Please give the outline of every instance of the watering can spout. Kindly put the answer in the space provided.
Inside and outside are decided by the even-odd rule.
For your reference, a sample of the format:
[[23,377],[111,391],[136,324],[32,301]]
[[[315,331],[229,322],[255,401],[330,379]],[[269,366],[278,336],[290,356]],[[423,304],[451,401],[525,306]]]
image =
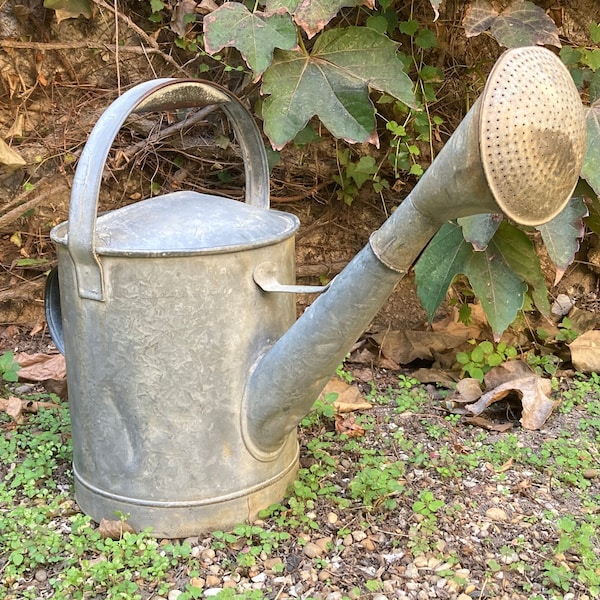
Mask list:
[[585,120],[579,94],[567,70],[553,53],[543,48],[531,47],[508,50],[494,66],[483,93],[411,193],[372,237],[365,247],[331,283],[329,287],[261,358],[248,378],[242,416],[245,442],[254,453],[267,458],[274,453],[306,414],[355,341],[363,332],[426,245],[444,222],[458,218],[483,213],[502,213],[519,224],[533,226],[550,221],[565,207],[577,182],[585,154]]

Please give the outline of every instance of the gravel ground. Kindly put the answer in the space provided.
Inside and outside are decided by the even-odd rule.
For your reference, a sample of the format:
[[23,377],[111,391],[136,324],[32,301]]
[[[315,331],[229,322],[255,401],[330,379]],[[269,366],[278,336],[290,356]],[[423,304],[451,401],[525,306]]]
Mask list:
[[[590,586],[571,576],[584,559],[575,548],[557,553],[559,519],[571,517],[576,520],[600,512],[599,456],[583,455],[573,470],[582,469],[577,478],[569,481],[570,464],[561,464],[558,455],[546,456],[549,442],[578,437],[588,414],[577,406],[565,413],[557,411],[542,431],[526,431],[517,427],[510,433],[490,432],[458,422],[450,423],[436,401],[430,398],[417,414],[409,410],[400,412],[382,404],[365,413],[365,436],[355,439],[360,447],[386,459],[389,464],[405,464],[400,491],[381,496],[368,505],[354,498],[348,505],[337,506],[333,495],[348,499],[351,482],[365,466],[358,454],[348,450],[348,438],[335,433],[332,420],[324,418],[300,431],[303,470],[322,465],[315,439],[331,441],[325,450],[336,467],[320,481],[320,489],[331,490],[310,504],[296,528],[290,516],[290,539],[269,556],[263,553],[251,568],[229,566],[249,542],[243,538],[223,549],[215,550],[213,536],[188,539],[203,567],[201,577],[194,583],[205,589],[204,598],[217,594],[224,588],[263,591],[268,598],[310,598],[332,600],[367,598],[378,600],[397,598],[463,600],[482,598],[525,600],[532,598],[590,599],[598,596]],[[428,492],[438,505],[433,518],[415,509],[414,502]],[[511,455],[511,448],[530,449],[532,457],[540,457],[539,465],[523,464],[523,459]],[[268,530],[275,526],[272,517],[253,524]],[[547,579],[554,566],[558,575],[553,583]],[[596,537],[589,539],[600,559]],[[172,590],[167,600],[178,598],[178,590]],[[382,388],[390,375],[380,374]],[[293,514],[289,500],[282,508]],[[597,561],[595,567],[598,583],[600,576]]]
[[[138,591],[144,600],[168,600],[215,597],[252,600],[293,598],[323,600],[408,598],[412,599],[585,600],[600,597],[600,457],[596,446],[600,435],[600,403],[597,386],[573,399],[574,379],[564,378],[559,396],[563,402],[540,431],[520,429],[515,404],[504,405],[504,416],[515,422],[512,431],[489,431],[466,424],[443,408],[446,403],[434,388],[410,384],[397,373],[376,371],[374,381],[357,382],[365,394],[371,393],[373,408],[335,417],[321,407],[300,426],[301,467],[297,485],[287,498],[254,523],[236,528],[232,533],[216,532],[184,540],[192,548],[188,563],[179,563],[166,574],[171,590],[158,594],[159,586],[139,576]],[[61,563],[39,568],[3,598],[18,599],[18,589],[36,588],[36,598],[55,598],[50,581],[61,574]],[[72,497],[59,508],[66,515],[54,525],[69,535],[72,515],[79,511]],[[66,462],[59,489],[70,490],[71,478]],[[119,598],[101,593],[74,598]],[[91,561],[107,560],[102,555],[89,557]],[[170,541],[159,541],[166,553]]]

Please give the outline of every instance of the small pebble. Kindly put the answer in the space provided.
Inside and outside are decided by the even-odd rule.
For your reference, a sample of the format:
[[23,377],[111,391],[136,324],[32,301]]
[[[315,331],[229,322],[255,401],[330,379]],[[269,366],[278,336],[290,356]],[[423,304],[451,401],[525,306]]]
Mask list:
[[184,593],[181,591],[176,589],[174,590],[169,591],[168,596],[168,600],[178,600],[176,599]]
[[489,520],[500,522],[504,522],[508,521],[508,517],[505,511],[498,507],[492,507],[486,511],[485,515]]
[[376,546],[372,539],[366,538],[360,542],[360,545],[368,551],[371,552],[375,550]]
[[405,576],[409,579],[417,579],[419,576],[419,572],[417,567],[413,564],[410,564],[406,566],[405,572]]
[[569,313],[573,306],[573,301],[568,295],[564,294],[558,294],[555,301],[552,306],[551,311],[554,314],[560,316],[564,316]]
[[425,556],[421,555],[416,557],[415,558],[413,563],[415,567],[420,568],[424,568],[428,566],[429,559]]
[[352,537],[354,541],[359,542],[367,538],[367,534],[363,531],[362,530],[358,530],[351,533]]
[[216,555],[216,551],[211,548],[207,549],[206,549],[201,552],[200,557],[203,562],[211,563],[213,562]]
[[44,569],[40,569],[35,572],[34,578],[35,576],[36,581],[41,582],[45,582],[47,579],[48,575],[46,570]]
[[329,549],[331,545],[332,541],[332,537],[326,537],[322,538],[316,539],[314,543],[322,549],[323,553],[327,552]]
[[323,548],[317,544],[312,542],[308,542],[303,548],[303,552],[307,557],[312,558],[321,557],[324,552]]
[[206,583],[205,580],[199,577],[191,577],[189,582],[192,587],[199,588],[204,588]]
[[210,588],[216,587],[217,586],[221,584],[221,578],[217,576],[213,575],[207,575],[205,582],[206,586]]
[[268,570],[271,569],[276,565],[283,564],[283,560],[279,557],[275,557],[273,558],[269,558],[263,561],[263,567]]
[[18,386],[15,390],[15,393],[18,395],[27,394],[31,393],[34,389],[34,387],[30,385],[25,384],[25,385]]

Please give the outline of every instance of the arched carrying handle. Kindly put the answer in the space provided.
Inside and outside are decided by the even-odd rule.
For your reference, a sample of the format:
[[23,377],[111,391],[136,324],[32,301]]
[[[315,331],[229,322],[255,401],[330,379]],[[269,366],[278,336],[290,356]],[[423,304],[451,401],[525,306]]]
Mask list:
[[112,103],[96,123],[81,154],[74,176],[70,204],[68,232],[68,248],[75,267],[79,296],[83,298],[102,301],[104,297],[104,287],[102,267],[95,250],[95,226],[99,194],[104,166],[114,139],[130,113],[219,105],[226,114],[234,129],[244,162],[246,183],[246,203],[265,209],[269,209],[269,177],[266,151],[258,128],[252,116],[236,97],[223,87],[204,81],[166,78],[145,82],[132,88]]

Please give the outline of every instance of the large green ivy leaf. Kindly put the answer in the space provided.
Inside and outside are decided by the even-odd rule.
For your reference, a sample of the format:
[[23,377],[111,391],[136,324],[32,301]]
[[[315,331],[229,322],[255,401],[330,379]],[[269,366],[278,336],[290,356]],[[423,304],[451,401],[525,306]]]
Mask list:
[[313,37],[323,29],[331,19],[335,17],[340,10],[345,7],[352,7],[364,5],[372,9],[374,8],[374,0],[300,0],[300,1],[294,13],[294,20],[306,33],[309,39]]
[[545,281],[539,258],[532,242],[525,232],[506,222],[501,222],[493,239],[494,247],[493,251],[498,252],[506,263],[516,275],[520,277],[529,287],[532,299],[535,305],[542,314],[548,314],[550,309]]
[[495,339],[499,339],[501,335],[516,318],[518,311],[522,308],[527,285],[505,262],[493,239],[485,252],[474,252],[465,270],[465,274],[469,280],[475,294],[479,300],[493,332]]
[[476,251],[481,251],[485,250],[496,231],[503,218],[501,214],[495,214],[490,213],[486,214],[481,214],[460,218],[458,220],[458,224],[463,228],[463,236],[465,240],[472,244]]
[[252,13],[242,4],[238,2],[227,2],[204,18],[204,34],[205,50],[210,54],[214,54],[225,47],[233,47],[237,48],[248,65],[256,75],[261,75],[271,62],[275,48],[290,50],[297,45],[296,29],[289,14],[282,14],[276,13],[268,16],[261,12]]
[[528,272],[535,263],[535,254],[525,234],[506,223],[501,224],[485,251],[475,252],[471,245],[465,241],[459,225],[451,223],[443,226],[422,254],[415,266],[417,293],[431,320],[442,302],[454,277],[459,274],[466,275],[483,308],[496,338],[508,327],[522,307],[528,279],[535,288],[543,288],[543,275],[540,282],[541,270],[537,266],[539,274]]
[[261,92],[268,96],[263,103],[264,128],[274,148],[280,149],[305,127],[310,118],[317,115],[334,136],[356,142],[375,141],[375,109],[369,97],[369,88],[377,89],[394,97],[414,108],[418,107],[413,92],[413,84],[405,72],[396,51],[397,45],[384,35],[366,27],[334,28],[320,35],[310,56],[301,51],[275,51],[272,65],[264,72]]
[[575,255],[579,248],[579,240],[584,236],[584,227],[583,218],[588,215],[588,209],[582,197],[572,197],[564,210],[548,223],[536,227],[540,232],[549,255],[557,268],[557,283],[560,279],[569,265],[573,262]]
[[494,9],[488,0],[476,0],[466,9],[463,21],[463,25],[467,37],[473,37],[478,35],[489,29],[499,14]]
[[590,199],[589,208],[589,215],[586,221],[586,226],[593,232],[600,235],[600,202],[598,197],[593,197],[595,198]]
[[276,13],[282,13],[286,12],[290,14],[293,14],[299,4],[299,0],[266,0],[264,12],[269,15]]
[[597,195],[600,195],[600,100],[593,103],[586,113],[586,151],[581,174]]
[[542,8],[527,0],[518,0],[509,5],[505,10],[498,14],[488,0],[476,0],[465,13],[463,24],[467,37],[475,36],[489,29],[491,34],[500,45],[510,48],[534,45],[553,45],[557,47],[561,47],[558,35],[558,30],[555,24]]
[[422,305],[431,320],[444,299],[455,276],[465,271],[467,264],[473,253],[472,247],[464,239],[461,227],[453,223],[446,223],[440,229],[423,252],[415,265],[415,281],[418,295]]

